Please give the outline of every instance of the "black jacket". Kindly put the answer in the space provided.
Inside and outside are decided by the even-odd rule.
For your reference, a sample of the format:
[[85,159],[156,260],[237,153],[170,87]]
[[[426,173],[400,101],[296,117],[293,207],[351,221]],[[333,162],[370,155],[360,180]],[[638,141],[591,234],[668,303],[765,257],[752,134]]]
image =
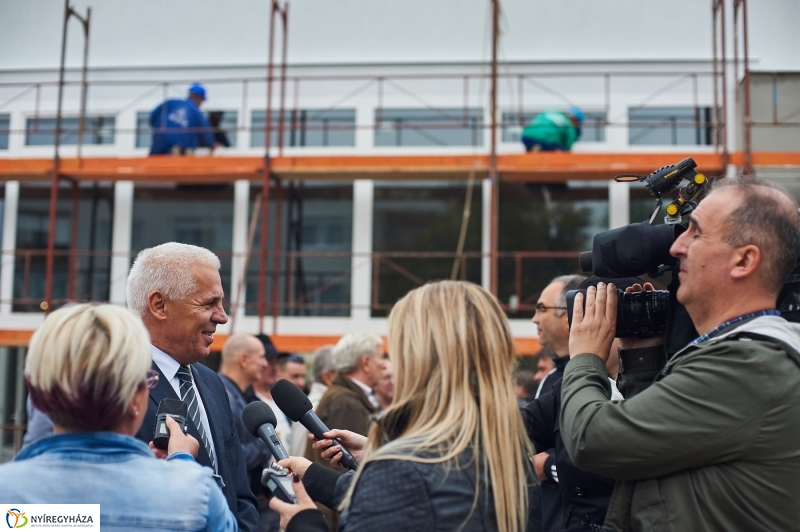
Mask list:
[[[225,484],[222,489],[230,508],[237,520],[240,531],[257,532],[259,520],[257,509],[257,501],[250,488],[240,441],[235,427],[227,392],[217,373],[199,363],[191,366],[193,376],[207,415],[217,458],[219,474]],[[144,420],[136,437],[146,442],[152,441],[155,427],[156,416],[159,402],[164,398],[179,399],[171,385],[155,363],[151,366],[159,375],[159,381],[155,388],[150,391],[150,399]],[[211,461],[204,447],[200,445],[197,462],[205,466],[211,466]],[[201,442],[200,436],[193,423],[188,421],[189,433]]]
[[[409,531],[432,532],[458,530],[465,532],[497,530],[495,511],[486,473],[481,475],[480,489],[475,510],[471,514],[476,482],[474,464],[471,459],[472,452],[467,451],[449,464],[425,464],[401,460],[384,460],[369,462],[358,480],[350,506],[343,515],[338,529],[343,532],[392,532]],[[350,472],[340,476],[334,470],[320,474],[321,465],[312,465],[305,474],[304,483],[311,496],[322,495],[320,503],[338,505],[354,475]],[[324,532],[327,528],[321,513],[315,510],[299,512],[290,522],[285,532]],[[539,490],[531,472],[529,490],[530,505],[535,506],[539,500]],[[332,487],[333,475],[337,475],[335,486]],[[536,524],[527,530],[539,530]],[[322,485],[310,486],[315,481]]]
[[555,449],[555,453],[550,456],[555,459],[558,483],[562,500],[562,510],[558,530],[572,532],[597,530],[602,526],[615,483],[612,479],[578,469],[569,456],[563,443],[559,423],[559,416],[561,408],[561,378],[554,385],[551,391],[540,396],[523,410],[523,418],[529,435],[537,449]]

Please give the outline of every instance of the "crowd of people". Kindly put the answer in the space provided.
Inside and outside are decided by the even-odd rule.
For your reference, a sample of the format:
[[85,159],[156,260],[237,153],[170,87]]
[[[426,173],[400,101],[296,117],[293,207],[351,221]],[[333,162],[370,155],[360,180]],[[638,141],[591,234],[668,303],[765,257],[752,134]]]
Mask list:
[[[633,293],[655,289],[639,278],[614,279],[573,275],[557,276],[541,293],[534,317],[542,350],[536,358],[536,371],[514,372],[517,358],[509,323],[496,297],[468,282],[439,281],[414,289],[395,304],[388,319],[388,343],[373,333],[351,333],[307,358],[278,350],[267,335],[231,334],[224,346],[218,373],[205,365],[217,326],[227,323],[218,259],[210,250],[173,242],[142,251],[134,261],[127,283],[128,310],[108,305],[71,305],[50,313],[32,339],[25,365],[31,420],[38,419],[16,459],[0,467],[0,494],[17,503],[100,503],[102,527],[115,530],[386,531],[398,530],[593,531],[795,530],[800,519],[800,326],[786,321],[775,308],[778,292],[800,257],[800,218],[796,202],[781,190],[756,180],[720,180],[692,214],[688,229],[677,237],[669,252],[679,260],[677,300],[685,306],[699,336],[668,360],[663,337],[615,338],[618,289]],[[303,389],[318,419],[330,430],[318,439],[280,409],[271,391],[279,380]],[[276,460],[260,437],[250,433],[241,413],[256,400],[266,402],[275,414],[274,431],[290,457]],[[179,399],[187,406],[186,430],[167,415],[168,444],[165,450],[154,444],[161,400]],[[260,482],[263,470],[269,466],[288,470],[296,504],[281,500]],[[576,296],[570,324],[565,296],[572,289],[585,289]],[[343,446],[357,459],[356,469],[342,467]]]

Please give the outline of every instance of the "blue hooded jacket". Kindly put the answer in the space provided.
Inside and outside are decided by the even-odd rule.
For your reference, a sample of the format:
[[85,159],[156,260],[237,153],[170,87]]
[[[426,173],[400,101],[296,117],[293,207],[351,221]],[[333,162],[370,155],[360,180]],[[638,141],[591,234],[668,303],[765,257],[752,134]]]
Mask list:
[[170,99],[157,106],[150,114],[149,123],[153,131],[153,136],[150,154],[171,154],[173,146],[179,146],[182,151],[189,149],[197,149],[201,137],[207,146],[212,146],[214,142],[214,137],[210,126],[205,116],[191,99]]

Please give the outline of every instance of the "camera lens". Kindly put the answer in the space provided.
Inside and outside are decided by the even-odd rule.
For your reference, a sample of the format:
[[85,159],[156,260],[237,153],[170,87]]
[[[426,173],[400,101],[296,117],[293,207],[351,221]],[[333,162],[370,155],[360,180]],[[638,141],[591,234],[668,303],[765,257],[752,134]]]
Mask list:
[[655,336],[665,331],[669,306],[669,291],[659,290],[628,293],[618,290],[618,295],[616,336],[621,338],[630,337],[643,338]]

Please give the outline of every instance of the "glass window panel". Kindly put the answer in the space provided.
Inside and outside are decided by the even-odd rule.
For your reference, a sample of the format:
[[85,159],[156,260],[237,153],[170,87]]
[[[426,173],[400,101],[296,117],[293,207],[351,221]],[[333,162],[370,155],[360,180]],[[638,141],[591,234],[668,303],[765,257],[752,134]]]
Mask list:
[[[293,147],[355,146],[356,109],[336,109],[332,110],[318,109],[285,110],[284,121],[284,147]],[[252,111],[251,118],[251,147],[264,147],[265,110]],[[272,116],[273,132],[271,136],[272,146],[278,146],[278,128],[280,120],[279,113],[273,109]]]
[[154,186],[136,185],[135,190],[132,222],[131,249],[134,254],[144,249],[168,242],[179,242],[203,247],[212,251],[220,258],[222,284],[225,295],[226,312],[230,303],[231,291],[230,286],[234,205],[233,198],[233,185],[178,185]]
[[[502,117],[502,142],[521,142],[521,136],[524,128],[540,111],[526,111],[522,113],[521,118],[519,112],[514,111],[510,112],[503,112]],[[605,133],[606,113],[603,111],[584,111],[585,118],[581,130],[581,135],[576,142],[605,142]]]
[[[608,187],[607,182],[572,182],[556,184],[511,183],[500,181],[499,231],[499,251],[504,252],[527,251],[552,252],[579,252],[591,249],[592,240],[596,233],[607,230],[609,214]],[[515,297],[522,308],[516,311],[510,310],[509,315],[515,318],[529,318],[533,314],[531,306],[535,304],[542,289],[556,276],[580,272],[576,253],[576,258],[521,258],[518,271],[515,257],[501,257],[498,261],[498,277],[499,299],[505,304],[512,306]],[[517,295],[517,278],[521,289]]]
[[[77,232],[78,240],[73,259],[75,301],[108,301],[110,286],[110,256],[112,233],[113,186],[104,184],[83,184],[79,191],[78,223]],[[45,295],[46,252],[49,228],[49,185],[31,185],[20,186],[14,278],[14,312],[41,312],[40,305]],[[53,296],[56,306],[64,303],[69,296],[70,262],[70,240],[72,228],[73,201],[71,187],[64,183],[59,189],[56,224],[53,288]]]
[[[87,116],[85,120],[83,138],[83,145],[104,145],[113,144],[115,139],[115,116]],[[26,123],[26,145],[30,146],[45,145],[54,145],[55,139],[56,118],[27,118]],[[61,125],[61,145],[76,145],[78,140],[79,122],[79,117],[63,117]]]
[[710,145],[714,142],[712,112],[712,107],[645,107],[643,108],[630,108],[628,112],[629,132],[629,145]]
[[375,136],[375,146],[483,146],[483,109],[475,108],[465,109],[461,108],[419,109],[388,109],[376,109],[375,116],[376,127]]
[[0,114],[0,149],[7,150],[9,145],[10,127],[10,114]]
[[[467,184],[462,182],[393,182],[375,183],[373,214],[373,251],[382,255],[379,262],[372,266],[379,269],[372,274],[377,275],[378,285],[373,287],[373,300],[379,305],[371,311],[373,316],[386,316],[394,303],[410,290],[429,280],[449,279],[452,273],[463,217],[464,205],[467,195]],[[479,180],[473,187],[464,251],[474,255],[460,263],[456,278],[481,283],[481,263],[479,255],[481,249],[482,197]],[[423,256],[413,257],[406,254],[422,252]],[[453,255],[440,255],[449,250]],[[437,252],[440,256],[431,256],[431,252]]]
[[[277,304],[278,314],[284,316],[350,316],[353,196],[352,183],[302,181],[288,183],[281,192],[280,211],[281,228]],[[246,315],[257,315],[259,302],[260,220],[255,233],[248,267],[246,291]],[[268,249],[265,316],[272,316],[273,298],[274,247],[278,214],[277,190],[273,188],[270,193]],[[249,216],[253,216],[255,201],[260,197],[261,187],[255,184],[251,189]]]

